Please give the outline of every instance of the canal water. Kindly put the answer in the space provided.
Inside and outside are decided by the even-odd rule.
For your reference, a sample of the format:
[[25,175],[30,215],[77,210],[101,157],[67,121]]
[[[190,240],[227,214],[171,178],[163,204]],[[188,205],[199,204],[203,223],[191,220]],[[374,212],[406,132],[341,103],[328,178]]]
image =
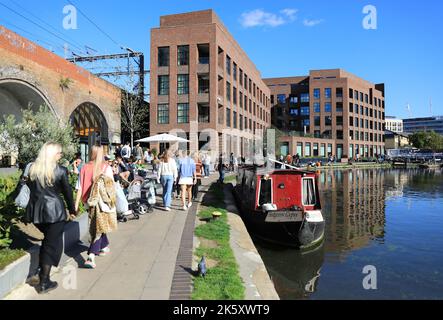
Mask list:
[[[321,247],[314,251],[303,254],[296,250],[272,247],[264,243],[256,242],[257,247],[279,294],[282,299],[443,299],[443,174],[440,170],[360,169],[359,170],[337,171],[332,170],[319,173],[320,192],[324,217],[326,221],[325,241]],[[369,285],[375,289],[367,289]]]

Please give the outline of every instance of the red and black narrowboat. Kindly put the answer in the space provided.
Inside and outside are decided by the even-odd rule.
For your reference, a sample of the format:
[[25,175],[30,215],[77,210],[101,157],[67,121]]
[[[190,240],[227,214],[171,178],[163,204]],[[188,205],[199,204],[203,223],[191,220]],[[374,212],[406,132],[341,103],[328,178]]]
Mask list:
[[250,232],[256,237],[266,241],[281,245],[295,247],[302,249],[308,249],[323,242],[325,223],[322,215],[316,173],[298,170],[267,169],[254,166],[245,166],[238,169],[237,181],[234,191],[241,213],[242,217]]

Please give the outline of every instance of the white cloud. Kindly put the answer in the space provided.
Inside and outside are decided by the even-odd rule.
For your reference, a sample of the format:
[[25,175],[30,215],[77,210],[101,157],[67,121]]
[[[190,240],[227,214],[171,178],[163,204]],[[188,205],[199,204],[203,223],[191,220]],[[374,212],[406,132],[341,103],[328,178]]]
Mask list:
[[303,22],[304,25],[308,27],[312,27],[317,25],[323,22],[325,20],[320,19],[316,20],[313,20],[305,19]]
[[296,19],[296,13],[299,11],[296,9],[290,9],[289,8],[281,10],[281,13],[287,16],[290,20],[291,21],[297,20]]
[[[285,16],[285,17],[272,13],[263,11],[262,9],[256,9],[248,12],[244,12],[241,16],[240,23],[241,21],[242,26],[247,28],[251,27],[264,26],[276,27],[287,23],[290,21],[294,21],[297,10],[293,9],[285,9],[280,12]],[[289,21],[286,19],[288,17]]]

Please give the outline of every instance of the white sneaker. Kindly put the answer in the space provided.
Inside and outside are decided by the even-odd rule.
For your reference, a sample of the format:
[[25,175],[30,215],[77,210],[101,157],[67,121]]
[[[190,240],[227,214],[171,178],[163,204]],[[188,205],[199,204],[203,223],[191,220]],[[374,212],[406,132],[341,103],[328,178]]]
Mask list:
[[184,210],[182,211],[187,211],[188,209],[189,208],[185,205],[185,207],[184,205],[182,209]]
[[168,206],[167,208],[166,206],[165,211],[171,211],[171,210]]
[[192,202],[189,202],[188,204],[188,208],[191,208],[192,204]]

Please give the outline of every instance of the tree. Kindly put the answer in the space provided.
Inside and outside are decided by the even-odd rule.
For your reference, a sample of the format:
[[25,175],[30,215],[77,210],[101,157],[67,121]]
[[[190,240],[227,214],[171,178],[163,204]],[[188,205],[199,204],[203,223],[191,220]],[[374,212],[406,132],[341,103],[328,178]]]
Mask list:
[[443,150],[443,136],[433,131],[428,131],[424,132],[417,132],[410,136],[410,142],[415,148],[422,149],[430,149],[434,151],[441,150]]
[[17,161],[21,166],[35,159],[42,146],[47,142],[52,142],[59,143],[63,146],[64,159],[72,159],[78,149],[78,143],[73,129],[69,124],[65,124],[52,113],[47,106],[41,106],[37,112],[30,109],[22,109],[22,121],[18,122],[14,115],[4,116],[3,122],[0,122],[0,153],[7,154],[17,155]]
[[121,121],[122,125],[121,133],[124,140],[130,139],[131,145],[132,148],[134,144],[134,140],[145,138],[149,133],[149,104],[146,102],[141,100],[138,95],[132,94],[126,91],[122,91]]

